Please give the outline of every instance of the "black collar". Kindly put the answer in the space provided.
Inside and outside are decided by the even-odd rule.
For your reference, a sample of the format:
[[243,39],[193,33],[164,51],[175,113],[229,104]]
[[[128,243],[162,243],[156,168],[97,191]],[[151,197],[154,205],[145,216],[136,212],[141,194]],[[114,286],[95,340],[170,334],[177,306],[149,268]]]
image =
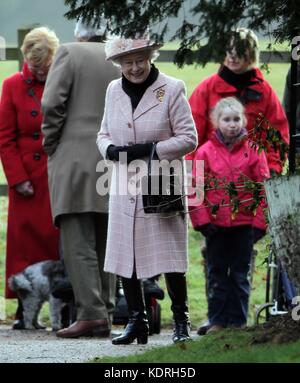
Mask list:
[[225,81],[236,88],[238,90],[242,90],[253,84],[257,82],[255,70],[253,69],[250,70],[246,72],[239,74],[237,74],[230,70],[227,66],[223,65],[219,70],[218,75]]

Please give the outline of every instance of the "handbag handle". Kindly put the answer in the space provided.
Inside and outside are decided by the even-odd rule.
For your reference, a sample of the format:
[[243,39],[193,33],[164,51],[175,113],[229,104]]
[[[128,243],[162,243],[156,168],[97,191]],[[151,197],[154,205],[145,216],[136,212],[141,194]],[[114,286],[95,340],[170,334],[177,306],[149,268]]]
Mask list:
[[149,158],[148,163],[148,177],[152,176],[151,175],[152,161],[154,158],[155,152],[156,154],[156,149],[157,143],[153,143],[153,144]]

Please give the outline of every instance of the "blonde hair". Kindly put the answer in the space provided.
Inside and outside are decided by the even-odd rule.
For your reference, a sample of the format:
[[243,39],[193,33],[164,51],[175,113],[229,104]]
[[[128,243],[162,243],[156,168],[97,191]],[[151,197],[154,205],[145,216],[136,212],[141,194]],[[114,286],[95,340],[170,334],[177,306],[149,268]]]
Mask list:
[[245,114],[245,109],[241,102],[237,99],[233,97],[226,97],[217,102],[217,103],[211,113],[211,120],[215,128],[219,127],[218,126],[218,122],[221,115],[227,107],[228,108],[232,110],[232,111],[242,115],[244,126],[246,126],[247,122],[247,120]]
[[257,67],[259,64],[259,44],[258,39],[255,33],[251,29],[245,28],[237,28],[232,34],[229,45],[229,49],[235,48],[238,54],[240,49],[241,55],[247,60],[252,67]]
[[46,27],[39,27],[32,29],[25,37],[21,49],[25,59],[31,61],[36,65],[43,65],[53,57],[59,44],[59,40],[54,31],[51,30]]

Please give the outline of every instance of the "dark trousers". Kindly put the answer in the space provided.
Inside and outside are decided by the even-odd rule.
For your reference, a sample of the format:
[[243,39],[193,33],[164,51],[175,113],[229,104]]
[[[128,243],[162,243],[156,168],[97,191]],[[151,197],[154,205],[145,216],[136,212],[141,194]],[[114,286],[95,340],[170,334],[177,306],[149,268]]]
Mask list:
[[[173,313],[173,318],[175,322],[185,321],[189,321],[188,303],[187,292],[186,273],[174,272],[172,273],[165,273],[165,279],[168,292],[171,302],[171,309]],[[135,270],[131,278],[126,278],[122,277],[122,282],[130,316],[138,315],[142,318],[145,313],[145,299],[143,289],[143,285],[139,279],[137,278]]]
[[212,325],[218,324],[224,326],[241,326],[246,324],[247,320],[249,295],[250,295],[250,284],[248,276],[250,268],[251,257],[253,246],[253,236],[251,226],[240,226],[229,228],[221,228],[212,238],[208,239],[206,244],[207,248],[208,293],[208,314],[209,320]]
[[107,230],[108,214],[92,213],[67,214],[60,216],[60,229],[64,260],[68,275],[73,288],[77,313],[77,320],[86,320],[107,319],[111,317],[114,311],[115,303],[115,288],[116,284],[114,275],[103,271],[104,264]]

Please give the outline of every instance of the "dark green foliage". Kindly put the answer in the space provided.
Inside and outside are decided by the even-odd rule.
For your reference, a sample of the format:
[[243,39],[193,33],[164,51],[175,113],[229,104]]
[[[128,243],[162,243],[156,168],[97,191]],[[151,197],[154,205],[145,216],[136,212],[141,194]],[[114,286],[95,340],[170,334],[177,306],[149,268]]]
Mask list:
[[[168,18],[176,17],[180,14],[182,18],[182,24],[174,34],[171,40],[177,40],[181,42],[175,58],[176,63],[181,66],[195,62],[204,65],[209,61],[222,62],[232,31],[239,26],[245,26],[257,31],[261,31],[273,37],[275,42],[291,41],[292,37],[299,34],[300,2],[296,0],[202,0],[195,2],[180,0],[142,0],[138,1],[128,0],[65,0],[65,4],[71,8],[65,16],[70,19],[76,19],[81,16],[86,21],[90,21],[95,15],[96,24],[102,23],[104,18],[110,20],[111,24],[107,26],[107,30],[118,34],[122,34],[128,37],[133,35],[137,32],[143,32],[148,28],[158,27],[158,32],[152,34],[152,38],[160,42],[164,41],[168,28]],[[189,22],[187,11],[198,17],[198,21],[193,23]],[[270,32],[271,22],[275,25],[274,30]],[[245,47],[239,46],[239,50],[243,51]]]
[[253,139],[252,146],[257,147],[260,154],[263,150],[267,152],[272,147],[275,152],[279,150],[281,160],[283,161],[286,159],[288,151],[288,145],[283,140],[280,132],[272,126],[268,119],[261,113],[259,113],[256,119],[254,127],[252,131],[250,131],[252,139]]

